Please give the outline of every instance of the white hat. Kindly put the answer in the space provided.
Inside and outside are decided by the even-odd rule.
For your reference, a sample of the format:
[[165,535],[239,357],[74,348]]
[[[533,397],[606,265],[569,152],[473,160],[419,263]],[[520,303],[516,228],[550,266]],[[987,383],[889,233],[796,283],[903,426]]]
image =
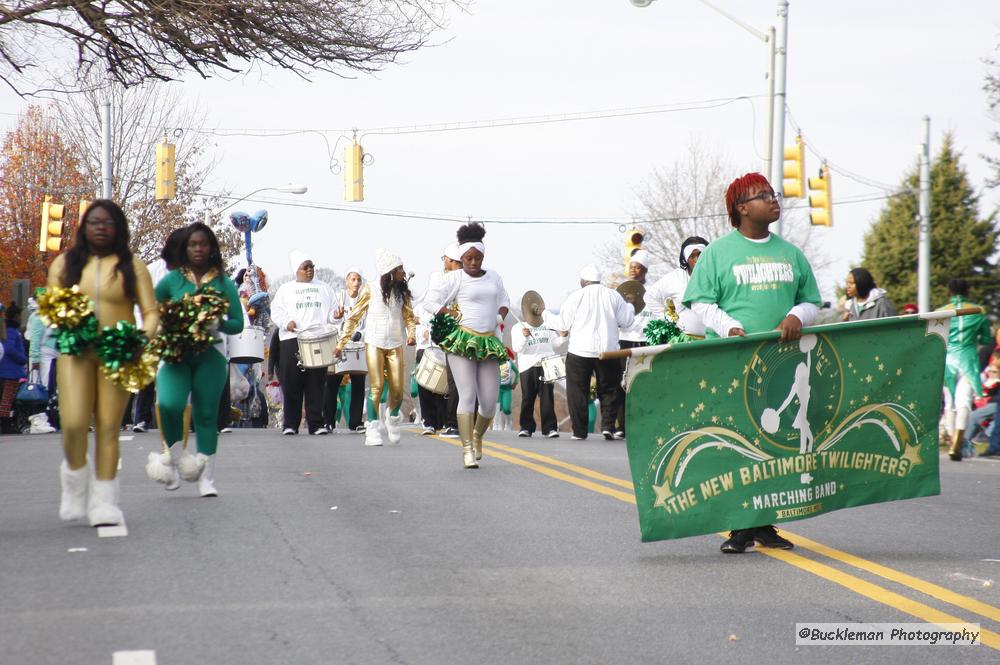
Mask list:
[[295,275],[302,264],[307,261],[311,260],[311,256],[301,250],[295,249],[290,252],[289,257],[289,261],[292,273]]
[[595,263],[589,263],[579,272],[579,279],[590,282],[600,282],[602,278],[600,268]]
[[376,271],[380,276],[389,273],[396,268],[403,265],[402,260],[397,256],[384,248],[378,248],[376,251]]
[[640,249],[635,252],[629,259],[630,263],[636,263],[644,267],[649,268],[649,253],[645,250]]
[[452,260],[457,261],[461,261],[461,254],[459,248],[458,242],[453,242],[446,247],[444,252],[444,256]]
[[363,274],[361,269],[355,266],[351,266],[345,271],[344,276],[345,280],[350,274],[355,273],[363,278]]

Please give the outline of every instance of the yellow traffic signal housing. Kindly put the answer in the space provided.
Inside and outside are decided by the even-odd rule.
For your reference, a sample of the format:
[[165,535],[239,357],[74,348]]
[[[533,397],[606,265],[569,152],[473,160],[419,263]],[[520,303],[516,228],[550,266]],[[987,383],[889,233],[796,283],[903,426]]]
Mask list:
[[364,154],[362,146],[355,141],[350,145],[345,148],[345,201],[350,202],[360,202],[364,200],[363,172],[363,160]]
[[829,168],[824,164],[820,170],[819,177],[809,179],[809,187],[810,221],[812,225],[832,226],[832,200],[830,174]]
[[156,145],[155,184],[155,200],[171,200],[175,197],[176,191],[175,172],[176,168],[175,161],[175,146],[167,142],[165,135],[162,143]]
[[783,181],[783,194],[785,198],[806,198],[805,146],[801,136],[796,136],[795,146],[784,148]]
[[644,234],[636,228],[632,228],[626,232],[625,241],[625,250],[624,254],[625,262],[625,272],[627,275],[629,265],[631,258],[640,248],[644,238]]
[[41,210],[41,228],[39,246],[39,251],[45,252],[49,251],[56,252],[60,251],[62,242],[64,205],[50,202],[51,196],[45,196]]

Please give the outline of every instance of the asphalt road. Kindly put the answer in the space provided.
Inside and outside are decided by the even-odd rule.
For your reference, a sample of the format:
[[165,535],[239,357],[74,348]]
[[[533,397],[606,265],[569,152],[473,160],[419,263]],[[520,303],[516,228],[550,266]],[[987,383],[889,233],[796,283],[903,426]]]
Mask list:
[[[641,544],[623,442],[524,439],[492,431],[480,470],[463,470],[458,442],[406,433],[400,445],[365,449],[361,435],[280,437],[274,430],[239,430],[221,437],[217,481],[219,499],[199,498],[194,484],[169,493],[144,477],[144,459],[159,444],[155,431],[122,441],[122,501],[128,535],[102,538],[93,527],[58,520],[59,436],[0,436],[0,662],[4,665],[126,664],[278,664],[737,663],[1000,663],[1000,517],[1000,462],[976,459],[959,464],[942,461],[942,496],[844,510],[788,525],[798,544],[792,553],[722,555],[719,535]],[[919,622],[948,620],[978,622],[998,639],[980,646],[795,646],[796,622]]]

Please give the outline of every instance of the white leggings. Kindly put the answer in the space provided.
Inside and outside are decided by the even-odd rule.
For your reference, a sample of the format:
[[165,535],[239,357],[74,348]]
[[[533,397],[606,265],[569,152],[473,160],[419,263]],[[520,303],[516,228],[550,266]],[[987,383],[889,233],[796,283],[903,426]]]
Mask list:
[[459,398],[456,412],[467,414],[475,411],[477,398],[479,414],[486,418],[493,417],[496,411],[499,392],[499,364],[496,358],[478,361],[447,353],[447,361],[455,382]]
[[946,386],[943,391],[944,401],[945,430],[949,436],[953,434],[956,428],[964,427],[971,412],[975,393],[973,386],[966,376],[959,372],[954,398]]

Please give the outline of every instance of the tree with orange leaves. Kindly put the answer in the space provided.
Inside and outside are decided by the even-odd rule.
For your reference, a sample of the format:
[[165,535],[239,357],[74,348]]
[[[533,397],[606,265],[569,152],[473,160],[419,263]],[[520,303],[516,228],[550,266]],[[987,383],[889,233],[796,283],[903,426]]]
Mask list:
[[63,248],[67,246],[78,223],[80,198],[93,199],[93,186],[86,181],[81,169],[79,154],[59,134],[54,118],[47,117],[46,111],[38,106],[30,106],[21,118],[16,128],[7,134],[0,149],[0,274],[0,297],[5,302],[10,299],[12,280],[20,278],[29,279],[32,287],[44,285],[48,267],[58,252],[40,252],[38,248],[41,225],[41,208],[45,196],[50,194],[53,203],[64,204]]

